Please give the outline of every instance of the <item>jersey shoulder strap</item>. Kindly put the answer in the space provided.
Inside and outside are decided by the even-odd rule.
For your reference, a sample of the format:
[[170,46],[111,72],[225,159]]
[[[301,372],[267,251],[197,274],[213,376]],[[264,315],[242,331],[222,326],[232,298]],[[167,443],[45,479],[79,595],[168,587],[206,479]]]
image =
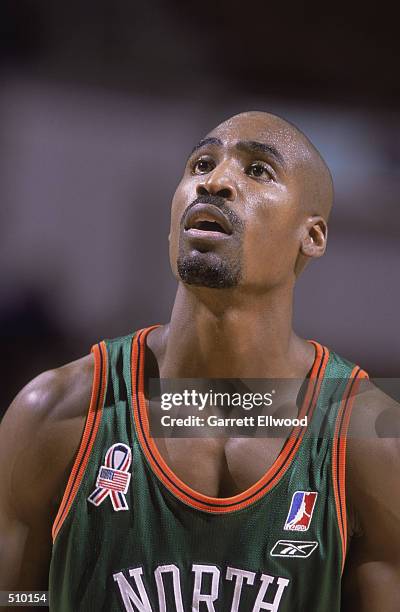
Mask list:
[[[326,401],[324,406],[329,406],[331,425],[329,429],[329,434],[332,438],[332,478],[335,506],[340,536],[342,552],[342,572],[346,557],[348,540],[347,533],[346,481],[346,458],[347,438],[351,415],[355,399],[363,379],[368,379],[368,374],[357,365],[335,353],[331,352],[323,387],[321,394],[325,393],[331,397],[331,401]],[[323,400],[320,405],[324,405]]]
[[[131,379],[130,371],[131,365],[131,347],[135,333],[114,339],[102,341],[92,347],[91,351],[94,357],[94,370],[90,402],[86,413],[85,422],[80,442],[66,486],[52,529],[53,543],[70,512],[85,475],[89,468],[89,461],[93,453],[97,451],[99,431],[103,442],[112,444],[112,437],[126,438],[126,431],[129,426],[129,403]],[[118,410],[118,418],[115,417]]]

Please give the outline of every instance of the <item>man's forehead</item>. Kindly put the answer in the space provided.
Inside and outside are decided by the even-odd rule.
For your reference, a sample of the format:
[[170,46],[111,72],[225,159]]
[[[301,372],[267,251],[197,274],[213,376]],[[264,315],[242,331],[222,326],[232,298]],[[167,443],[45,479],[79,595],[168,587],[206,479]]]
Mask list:
[[304,161],[308,158],[310,153],[309,148],[306,144],[306,140],[302,133],[294,126],[278,116],[260,112],[251,112],[237,115],[220,124],[207,134],[206,138],[217,138],[226,146],[233,145],[239,141],[253,141],[262,143],[271,146],[288,162]]
[[296,135],[297,130],[290,124],[277,116],[259,112],[253,112],[236,115],[215,127],[206,137],[217,137],[224,141],[239,140],[270,140],[277,144],[281,142],[283,144],[297,139],[300,143],[300,138]]

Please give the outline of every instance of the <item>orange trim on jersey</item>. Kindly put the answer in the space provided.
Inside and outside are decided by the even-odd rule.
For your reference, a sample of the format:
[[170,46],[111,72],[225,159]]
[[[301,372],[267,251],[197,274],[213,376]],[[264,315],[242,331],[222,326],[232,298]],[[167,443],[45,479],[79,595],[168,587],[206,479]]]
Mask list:
[[[306,428],[300,426],[294,427],[276,460],[263,477],[245,491],[229,498],[218,498],[207,496],[196,491],[179,479],[166,463],[150,435],[146,401],[144,391],[144,370],[146,337],[153,327],[140,331],[132,344],[132,393],[134,417],[138,438],[142,449],[153,471],[169,491],[184,502],[200,510],[212,513],[226,513],[242,509],[257,501],[276,485],[289,467],[300,445]],[[315,356],[305,397],[299,415],[299,419],[307,415],[309,424],[315,407],[329,356],[329,351],[318,343],[313,341],[315,349]]]
[[341,401],[336,420],[335,430],[333,444],[332,469],[335,504],[342,548],[342,573],[343,571],[347,549],[347,519],[346,496],[346,458],[347,436],[352,409],[360,380],[364,378],[368,378],[368,374],[357,366],[355,366],[352,371]]
[[71,507],[83,477],[93,446],[101,419],[106,385],[107,371],[107,351],[104,341],[92,347],[92,351],[94,355],[94,373],[90,403],[82,436],[78,450],[67,484],[52,530],[53,543]]

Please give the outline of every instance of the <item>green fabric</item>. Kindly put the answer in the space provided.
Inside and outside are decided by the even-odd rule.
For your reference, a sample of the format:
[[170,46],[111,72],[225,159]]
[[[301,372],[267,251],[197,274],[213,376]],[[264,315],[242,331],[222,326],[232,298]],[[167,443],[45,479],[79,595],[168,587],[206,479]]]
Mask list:
[[[57,612],[137,610],[159,612],[181,610],[173,595],[173,574],[179,579],[184,612],[272,610],[278,612],[334,612],[340,610],[341,554],[340,534],[335,509],[332,476],[332,438],[326,432],[334,430],[338,403],[353,365],[331,352],[313,419],[313,430],[324,431],[324,437],[305,436],[292,464],[275,486],[259,500],[248,507],[228,514],[212,514],[190,507],[172,494],[152,471],[139,445],[132,416],[130,358],[133,335],[106,342],[108,357],[108,380],[102,418],[89,462],[75,499],[54,544],[50,572],[50,592],[51,610]],[[132,449],[131,479],[126,498],[130,510],[115,512],[108,496],[97,508],[86,500],[94,489],[98,473],[108,449],[120,441]],[[292,498],[296,491],[319,492],[308,531],[286,531],[284,526]],[[271,551],[279,540],[319,543],[308,558],[271,556]],[[201,581],[201,593],[211,593],[213,580],[217,590],[215,601],[202,601],[192,608],[195,577]],[[256,607],[255,602],[262,586],[267,589]],[[242,589],[238,600],[239,583],[237,575],[242,576]],[[135,605],[133,591],[143,603]],[[163,596],[160,579],[164,587],[166,605],[162,604]],[[142,583],[146,594],[139,593]],[[197,566],[204,566],[202,575]],[[236,602],[232,603],[236,588]]]

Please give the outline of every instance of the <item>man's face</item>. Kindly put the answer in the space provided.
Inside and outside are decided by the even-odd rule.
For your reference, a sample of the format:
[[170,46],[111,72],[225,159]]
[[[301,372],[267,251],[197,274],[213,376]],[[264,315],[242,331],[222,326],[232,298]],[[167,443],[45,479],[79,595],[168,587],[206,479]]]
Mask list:
[[189,157],[184,174],[173,198],[170,235],[170,260],[175,277],[188,284],[214,288],[240,287],[253,291],[263,291],[294,278],[294,269],[304,231],[305,213],[301,206],[302,190],[301,164],[303,155],[294,133],[287,124],[276,117],[258,114],[242,114],[220,125],[201,141]]

